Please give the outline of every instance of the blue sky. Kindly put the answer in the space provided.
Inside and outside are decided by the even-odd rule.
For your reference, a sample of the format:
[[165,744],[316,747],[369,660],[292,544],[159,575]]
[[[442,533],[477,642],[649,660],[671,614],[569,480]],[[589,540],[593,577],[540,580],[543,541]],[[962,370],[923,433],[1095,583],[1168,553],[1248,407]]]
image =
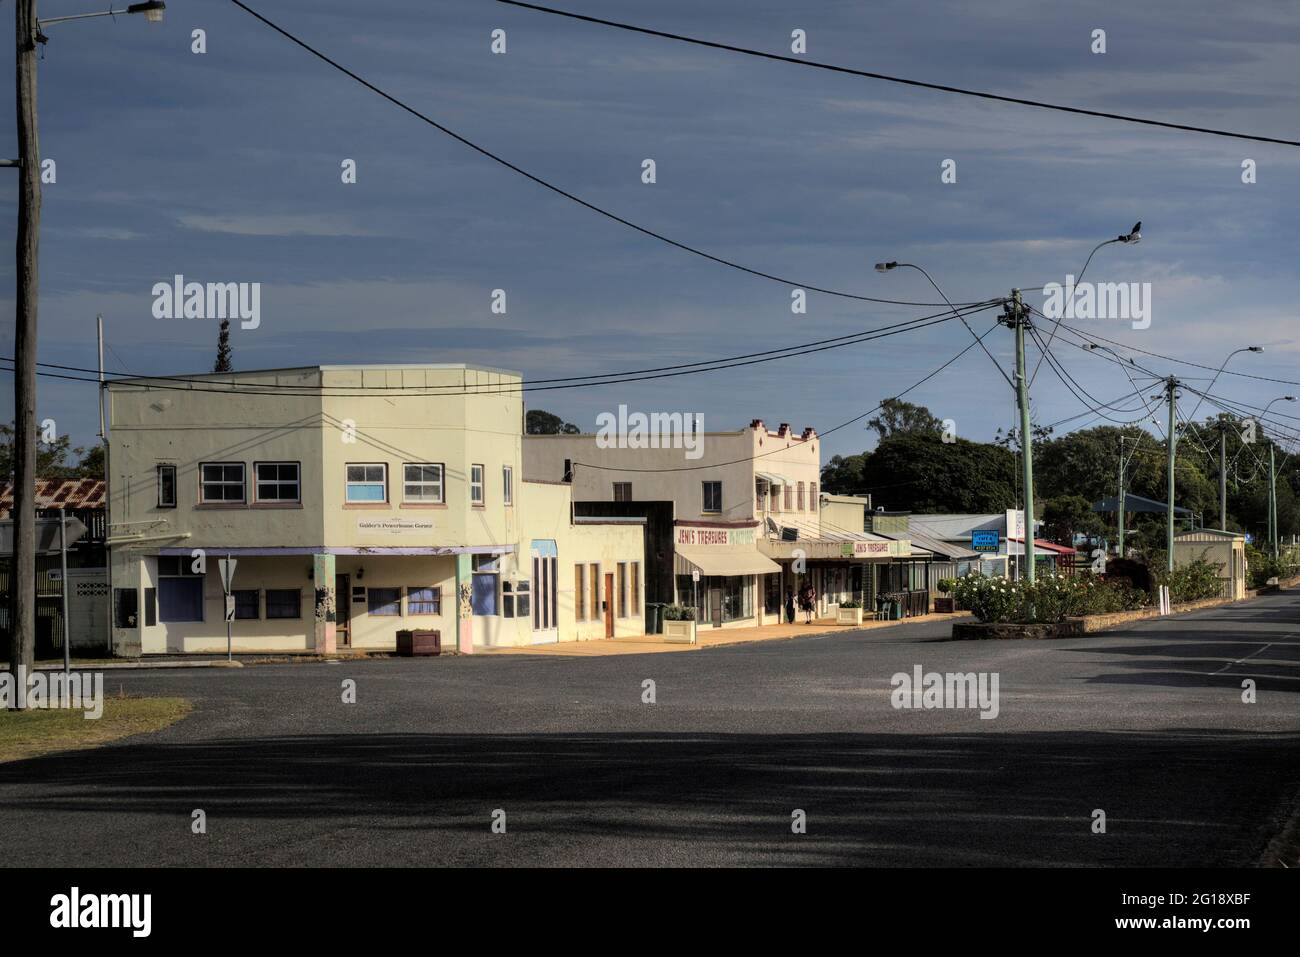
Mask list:
[[[109,370],[161,374],[210,370],[217,332],[215,320],[155,320],[150,288],[180,272],[189,280],[261,282],[262,326],[232,333],[236,369],[357,361],[475,362],[518,370],[528,377],[577,376],[727,356],[846,334],[932,312],[810,295],[807,315],[791,315],[789,287],[722,268],[625,229],[508,172],[355,85],[223,0],[174,0],[161,26],[126,17],[52,26],[40,71],[41,153],[56,160],[58,181],[45,189],[41,260],[41,361],[94,367],[94,315],[105,315]],[[1266,353],[1235,357],[1232,369],[1300,379],[1296,234],[1300,149],[1228,140],[990,103],[698,48],[475,0],[430,3],[255,0],[253,7],[446,125],[540,176],[650,228],[728,258],[813,285],[890,298],[932,301],[935,295],[918,272],[874,273],[878,259],[923,264],[956,302],[1064,280],[1096,244],[1144,220],[1142,244],[1105,248],[1089,269],[1090,280],[1152,283],[1153,323],[1144,331],[1114,320],[1091,320],[1099,335],[1215,366],[1232,348],[1264,343]],[[1298,12],[1293,3],[1257,3],[1248,11],[1217,3],[820,3],[566,0],[566,9],[786,54],[792,29],[806,30],[810,58],[912,78],[1186,123],[1296,139]],[[872,343],[706,375],[533,395],[528,401],[590,429],[603,410],[701,411],[707,428],[735,428],[753,419],[830,428],[909,386],[970,342],[965,329],[952,323]],[[972,439],[987,439],[1014,417],[1010,390],[978,349],[910,395]],[[94,386],[42,379],[39,411],[84,444],[96,431]],[[1094,396],[1111,399],[1132,388],[1118,368],[1065,346],[1057,354]],[[1050,423],[1083,410],[1046,368],[1035,384],[1035,419]],[[1292,387],[1224,377],[1216,392],[1258,406]],[[0,260],[0,338],[13,354],[13,257]],[[860,452],[872,442],[860,425],[829,436],[824,454]],[[15,190],[0,193],[0,234],[14,234]],[[999,329],[985,341],[1006,367],[1011,363],[1011,333]],[[44,17],[87,11],[100,5],[43,0]],[[13,153],[13,97],[1,97],[0,128]],[[358,161],[358,183],[340,183],[342,159]],[[507,315],[489,311],[494,288],[508,291]],[[489,35],[505,28],[509,52],[492,55]],[[1089,52],[1094,28],[1107,30],[1107,54]],[[640,182],[642,159],[656,159],[657,184]],[[957,160],[957,183],[939,182],[943,159]],[[193,29],[206,30],[207,54],[189,52]],[[1258,183],[1240,183],[1244,158],[1258,163]],[[0,75],[12,76],[12,48],[0,43]],[[1149,359],[1155,371],[1206,375]],[[13,417],[7,376],[0,417]]]

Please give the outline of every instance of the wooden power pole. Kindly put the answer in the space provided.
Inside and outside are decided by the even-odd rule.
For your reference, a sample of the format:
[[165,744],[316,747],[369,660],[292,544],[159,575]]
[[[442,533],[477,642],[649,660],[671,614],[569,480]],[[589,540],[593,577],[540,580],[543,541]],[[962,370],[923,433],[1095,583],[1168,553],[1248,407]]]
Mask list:
[[35,628],[36,518],[35,514],[37,425],[36,418],[36,382],[39,226],[41,205],[40,162],[37,123],[36,51],[38,31],[35,0],[15,0],[16,46],[16,105],[18,160],[20,178],[16,251],[16,299],[14,364],[15,425],[14,430],[14,548],[10,575],[12,602],[10,667],[15,673],[21,664],[30,672],[34,660]]

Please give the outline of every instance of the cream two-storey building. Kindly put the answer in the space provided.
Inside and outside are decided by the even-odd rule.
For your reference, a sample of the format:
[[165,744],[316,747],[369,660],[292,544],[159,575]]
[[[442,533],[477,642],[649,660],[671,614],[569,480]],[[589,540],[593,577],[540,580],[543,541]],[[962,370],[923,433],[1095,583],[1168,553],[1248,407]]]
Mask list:
[[635,520],[574,518],[567,484],[522,480],[523,405],[519,375],[491,368],[441,364],[320,366],[233,373],[114,380],[106,386],[109,417],[109,523],[114,650],[120,654],[225,651],[228,608],[218,560],[234,558],[232,642],[235,652],[394,649],[398,630],[437,630],[444,647],[467,652],[476,648],[643,634],[643,529]]

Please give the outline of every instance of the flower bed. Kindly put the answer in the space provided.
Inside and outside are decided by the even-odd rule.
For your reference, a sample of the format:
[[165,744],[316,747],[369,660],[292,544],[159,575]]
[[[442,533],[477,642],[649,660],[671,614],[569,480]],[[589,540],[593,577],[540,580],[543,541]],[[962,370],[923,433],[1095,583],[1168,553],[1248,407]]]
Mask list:
[[1023,580],[1015,581],[972,574],[956,580],[952,588],[953,596],[961,607],[970,610],[980,623],[1055,624],[1072,617],[1136,610],[1148,604],[1149,596],[1124,582],[1109,582],[1091,575],[1069,576],[1049,572],[1031,584]]

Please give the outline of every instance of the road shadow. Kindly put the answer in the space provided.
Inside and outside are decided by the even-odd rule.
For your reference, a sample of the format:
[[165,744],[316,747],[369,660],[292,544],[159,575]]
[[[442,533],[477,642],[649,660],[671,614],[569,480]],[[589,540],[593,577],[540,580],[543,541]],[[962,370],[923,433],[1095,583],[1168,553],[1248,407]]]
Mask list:
[[[511,864],[663,864],[940,865],[1248,865],[1256,860],[1300,785],[1300,734],[1250,734],[1186,730],[1160,733],[747,734],[681,733],[486,734],[394,733],[258,737],[170,743],[144,741],[0,765],[0,839],[7,863],[368,865]],[[203,809],[210,833],[198,838],[189,826],[194,809]],[[490,832],[491,813],[498,808],[507,814],[508,835]],[[807,834],[792,834],[791,815],[798,808],[807,814]],[[1106,811],[1106,834],[1092,832],[1095,809]]]

